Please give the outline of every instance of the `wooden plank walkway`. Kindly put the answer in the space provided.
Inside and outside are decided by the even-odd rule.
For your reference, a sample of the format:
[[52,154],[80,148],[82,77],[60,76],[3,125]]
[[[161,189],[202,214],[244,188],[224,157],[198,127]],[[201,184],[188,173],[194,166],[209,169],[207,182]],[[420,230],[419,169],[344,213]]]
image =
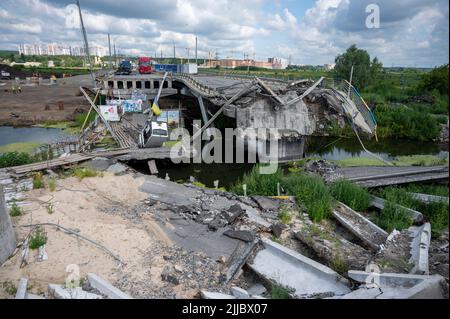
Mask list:
[[54,159],[47,161],[29,164],[7,168],[7,171],[18,175],[23,174],[30,172],[53,168],[65,165],[78,163],[84,161],[88,160],[94,157],[93,155],[79,154],[73,154],[68,156]]
[[447,166],[422,167],[411,166],[407,167],[350,167],[337,169],[334,173],[341,175],[348,180],[353,182],[361,186],[370,188],[375,187],[404,184],[418,182],[429,182],[448,181],[449,177],[449,170]]
[[137,147],[137,144],[127,131],[125,131],[121,123],[119,122],[111,122],[110,125],[115,134],[117,138],[117,142],[119,143],[121,148],[133,148]]

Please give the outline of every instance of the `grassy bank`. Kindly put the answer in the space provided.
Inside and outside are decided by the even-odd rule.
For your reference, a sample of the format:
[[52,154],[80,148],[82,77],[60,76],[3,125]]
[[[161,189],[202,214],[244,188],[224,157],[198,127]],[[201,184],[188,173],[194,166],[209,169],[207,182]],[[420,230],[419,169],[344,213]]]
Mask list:
[[[408,156],[398,156],[390,162],[395,166],[427,166],[446,165],[449,161],[448,156],[447,158],[443,158],[433,155],[412,155]],[[341,159],[343,160],[332,161],[337,165],[341,167],[370,166],[388,166],[388,164],[384,162],[373,157],[350,157],[352,158]]]
[[36,142],[30,141],[32,142],[23,142],[13,143],[1,146],[0,147],[0,155],[1,153],[20,152],[30,154],[31,154],[43,143]]

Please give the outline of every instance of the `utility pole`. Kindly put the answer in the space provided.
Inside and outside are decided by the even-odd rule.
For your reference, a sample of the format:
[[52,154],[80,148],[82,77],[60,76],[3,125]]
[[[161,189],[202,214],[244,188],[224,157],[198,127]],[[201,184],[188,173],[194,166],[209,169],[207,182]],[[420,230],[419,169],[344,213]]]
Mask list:
[[176,51],[175,44],[173,41],[173,64],[176,64]]
[[187,52],[187,62],[189,65],[190,61],[190,48],[186,48]]
[[198,48],[197,35],[195,38],[195,63],[198,64],[198,54],[197,56],[198,52]]
[[93,66],[91,61],[91,57],[90,55],[88,41],[86,32],[83,21],[80,5],[78,0],[77,0],[76,4],[77,4],[79,12],[80,21],[82,32],[83,37],[85,46],[85,52],[87,56],[87,60],[89,64],[90,71],[91,77],[93,84],[94,89],[96,87],[96,83],[95,78],[93,72]]
[[116,47],[114,42],[113,47],[114,45],[114,56],[115,66],[117,66],[117,60]]
[[111,58],[112,60],[111,48],[110,33],[108,33],[108,37],[109,53],[109,68],[112,68],[112,63]]

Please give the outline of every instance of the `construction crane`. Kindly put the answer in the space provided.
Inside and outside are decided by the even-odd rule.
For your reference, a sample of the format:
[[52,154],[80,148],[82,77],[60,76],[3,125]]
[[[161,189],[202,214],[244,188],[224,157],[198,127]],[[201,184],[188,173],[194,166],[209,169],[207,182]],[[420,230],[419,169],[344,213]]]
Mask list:
[[83,21],[81,9],[79,1],[77,0],[76,2],[77,8],[78,6],[80,20],[81,28],[82,33],[85,47],[85,51],[87,58],[87,59],[89,66],[91,78],[93,83],[93,87],[96,88],[96,83],[94,74],[93,69],[89,48],[87,36]]

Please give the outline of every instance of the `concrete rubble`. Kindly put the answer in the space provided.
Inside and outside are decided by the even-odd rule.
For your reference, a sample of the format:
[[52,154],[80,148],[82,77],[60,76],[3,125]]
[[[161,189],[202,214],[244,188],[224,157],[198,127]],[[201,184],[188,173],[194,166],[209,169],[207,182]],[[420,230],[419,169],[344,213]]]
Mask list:
[[2,185],[0,185],[0,265],[7,260],[16,248],[16,237],[6,205]]
[[293,288],[295,296],[299,298],[312,298],[322,296],[327,296],[342,295],[351,291],[346,280],[333,270],[306,257],[281,245],[269,240],[262,240],[264,248],[258,252],[253,260],[247,264],[253,271],[269,280],[273,281],[282,286]]

